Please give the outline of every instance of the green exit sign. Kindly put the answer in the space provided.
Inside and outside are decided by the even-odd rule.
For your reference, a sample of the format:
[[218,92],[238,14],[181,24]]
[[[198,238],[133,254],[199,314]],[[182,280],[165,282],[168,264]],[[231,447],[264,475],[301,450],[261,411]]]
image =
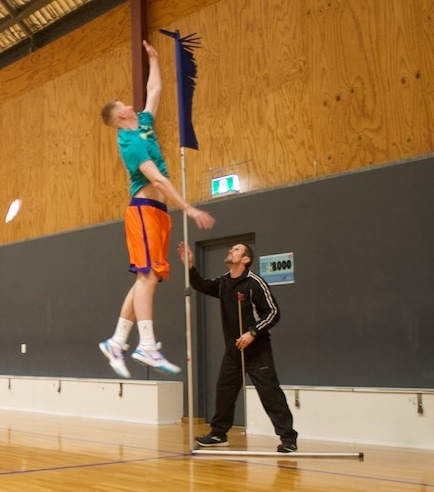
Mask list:
[[212,179],[211,185],[212,193],[213,197],[225,195],[233,193],[238,193],[240,190],[239,179],[238,175],[232,174],[234,175],[229,175]]

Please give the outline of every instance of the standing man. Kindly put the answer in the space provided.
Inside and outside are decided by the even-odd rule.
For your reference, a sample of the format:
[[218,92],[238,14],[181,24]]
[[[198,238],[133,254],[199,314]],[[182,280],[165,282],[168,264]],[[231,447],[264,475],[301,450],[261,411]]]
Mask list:
[[145,41],[142,42],[149,59],[149,70],[146,105],[142,112],[136,113],[131,106],[126,106],[123,102],[116,100],[107,103],[102,109],[102,118],[104,123],[117,129],[119,151],[130,178],[130,193],[131,199],[125,214],[125,226],[127,246],[130,259],[130,271],[136,275],[135,283],[125,298],[113,336],[99,344],[100,350],[107,357],[112,368],[120,377],[129,378],[130,374],[125,364],[124,356],[126,343],[133,325],[137,322],[140,342],[131,357],[138,362],[151,366],[170,375],[180,373],[180,368],[167,360],[161,350],[161,343],[156,343],[153,325],[153,301],[158,282],[169,277],[168,255],[171,227],[171,219],[167,211],[167,201],[171,201],[186,213],[200,229],[211,229],[214,223],[214,218],[206,212],[198,209],[186,202],[169,181],[166,163],[162,156],[153,126],[159,103],[162,86],[158,55],[155,49]]
[[[228,252],[225,262],[229,270],[225,275],[212,279],[204,279],[195,268],[192,251],[181,242],[177,248],[182,261],[188,261],[190,283],[193,288],[203,293],[220,299],[221,313],[225,345],[225,350],[216,387],[216,407],[214,415],[210,423],[211,431],[208,435],[196,438],[196,443],[201,446],[228,446],[227,433],[233,424],[236,400],[243,383],[243,365],[240,351],[244,352],[244,361],[245,369],[257,391],[263,406],[273,425],[276,433],[282,440],[276,451],[286,453],[296,451],[298,434],[293,427],[293,417],[290,411],[284,394],[278,382],[274,364],[269,331],[280,320],[280,311],[267,283],[258,275],[249,270],[254,257],[253,252],[247,244],[236,244]],[[241,310],[241,323],[238,314]],[[241,326],[243,333],[239,335]]]

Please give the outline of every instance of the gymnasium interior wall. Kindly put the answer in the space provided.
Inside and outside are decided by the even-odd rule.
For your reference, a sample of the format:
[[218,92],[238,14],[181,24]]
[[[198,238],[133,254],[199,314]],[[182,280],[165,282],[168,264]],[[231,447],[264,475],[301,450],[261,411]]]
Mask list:
[[[224,198],[202,205],[218,219],[212,231],[199,231],[190,223],[189,240],[191,245],[243,234],[254,234],[256,259],[253,269],[259,271],[259,256],[289,252],[294,252],[295,280],[293,284],[272,286],[282,312],[282,320],[272,332],[278,371],[282,384],[323,386],[432,388],[434,384],[432,361],[434,342],[433,270],[434,216],[432,185],[434,181],[433,156],[421,159],[392,164],[261,192]],[[134,278],[128,271],[122,220],[4,246],[0,249],[0,276],[2,280],[0,302],[2,341],[0,345],[0,374],[82,377],[114,377],[111,370],[99,352],[98,343],[112,333],[123,298]],[[155,327],[168,358],[183,367],[182,380],[186,378],[185,306],[183,268],[175,249],[183,237],[181,212],[172,211],[173,228],[170,258],[172,267],[171,280],[159,285],[155,309]],[[130,364],[135,379],[165,379],[161,375]],[[194,294],[192,312],[195,334],[201,329],[196,309]],[[135,333],[129,341],[133,349],[137,340]],[[26,353],[21,353],[22,344],[26,344]],[[222,274],[226,270],[222,259]]]
[[[148,1],[149,38],[161,55],[164,91],[157,120],[157,129],[175,186],[180,189],[178,125],[173,41],[159,34],[158,29],[179,30],[183,35],[198,32],[203,46],[195,52],[199,71],[192,115],[201,150],[187,150],[187,198],[209,209],[218,220],[212,232],[191,231],[192,243],[244,233],[255,233],[256,255],[294,250],[297,280],[292,287],[274,287],[285,321],[275,334],[276,361],[282,384],[433,386],[432,346],[433,198],[433,38],[434,0],[369,0],[365,2],[260,0]],[[113,377],[96,344],[110,334],[126,289],[131,285],[121,220],[127,199],[127,179],[117,155],[115,133],[100,122],[100,107],[111,98],[131,100],[131,21],[128,1],[101,17],[0,71],[0,211],[18,196],[24,203],[19,215],[9,225],[0,220],[0,374],[42,376]],[[171,209],[174,225],[171,255],[173,270],[171,282],[160,285],[155,314],[167,356],[184,367],[179,379],[185,381],[185,351],[183,276],[174,248],[182,235],[180,211]],[[239,173],[243,193],[221,199],[211,199],[210,178],[229,173]],[[160,378],[132,365],[134,379]]]
[[[199,70],[193,108],[193,119],[201,150],[188,152],[187,190],[190,202],[210,200],[210,179],[221,174],[239,173],[245,192],[253,192],[366,167],[413,158],[433,151],[433,24],[434,0],[341,1],[287,0],[193,0],[177,1],[147,0],[148,37],[160,54],[164,88],[156,126],[175,186],[180,187],[178,127],[173,40],[159,33],[158,29],[179,30],[182,36],[197,32],[202,46],[194,52]],[[131,23],[130,2],[125,2],[107,13],[0,71],[0,187],[0,209],[5,213],[10,202],[19,196],[23,202],[22,212],[13,223],[6,225],[0,220],[0,245],[121,219],[127,197],[126,177],[117,155],[115,132],[101,124],[100,109],[105,102],[114,98],[132,101]]]

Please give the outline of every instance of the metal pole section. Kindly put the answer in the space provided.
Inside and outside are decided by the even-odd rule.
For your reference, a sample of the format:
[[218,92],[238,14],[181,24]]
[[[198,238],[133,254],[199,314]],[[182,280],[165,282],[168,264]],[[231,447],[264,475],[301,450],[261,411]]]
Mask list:
[[[242,382],[243,391],[244,413],[244,426],[247,427],[247,415],[246,392],[246,382],[245,363],[244,350],[240,350],[241,358]],[[237,292],[238,309],[239,327],[240,337],[242,336],[243,332],[242,310],[241,307],[241,293]]]
[[[191,293],[189,279],[189,271],[187,258],[185,258],[184,265],[185,293],[186,332],[187,371],[188,401],[188,424],[189,444],[191,450],[194,446],[193,426],[194,416],[194,399],[193,378],[192,355],[191,326],[191,309],[190,305],[191,297]],[[185,158],[185,147],[181,147],[181,178],[182,196],[186,201],[186,181]],[[186,212],[184,210],[183,215],[183,241],[187,252],[188,244],[188,225]]]
[[287,453],[275,452],[253,451],[235,451],[215,450],[193,449],[192,454],[202,456],[243,456],[271,457],[288,458],[353,458],[364,459],[364,452],[333,452],[293,452]]

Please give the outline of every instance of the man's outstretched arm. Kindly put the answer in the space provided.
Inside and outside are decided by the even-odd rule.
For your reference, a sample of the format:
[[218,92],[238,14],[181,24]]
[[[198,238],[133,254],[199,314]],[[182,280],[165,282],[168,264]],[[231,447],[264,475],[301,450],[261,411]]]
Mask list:
[[146,90],[146,102],[144,110],[152,113],[155,118],[160,100],[162,85],[161,75],[159,63],[158,54],[154,48],[144,40],[143,45],[147,52],[149,63],[149,72]]

